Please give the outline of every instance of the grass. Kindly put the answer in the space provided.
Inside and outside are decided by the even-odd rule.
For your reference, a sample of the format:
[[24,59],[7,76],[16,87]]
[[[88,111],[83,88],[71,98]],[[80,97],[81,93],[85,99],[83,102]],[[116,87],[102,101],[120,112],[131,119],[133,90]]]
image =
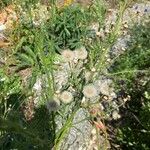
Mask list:
[[[101,30],[105,28],[105,23],[107,15],[107,6],[104,0],[95,0],[90,7],[84,7],[78,4],[74,5],[70,5],[59,8],[54,1],[50,2],[48,6],[41,6],[38,0],[33,1],[27,0],[23,2],[19,1],[14,1],[16,11],[19,17],[14,29],[6,30],[6,33],[10,40],[11,45],[8,47],[1,48],[2,58],[5,58],[0,71],[0,149],[46,149],[60,149],[65,138],[69,133],[70,129],[74,126],[73,121],[77,111],[82,108],[89,110],[93,105],[93,99],[96,99],[96,103],[101,103],[101,100],[104,95],[100,93],[93,98],[88,98],[83,92],[84,87],[90,84],[94,85],[101,75],[117,80],[123,79],[129,81],[125,89],[128,94],[135,96],[140,91],[133,91],[135,82],[134,79],[138,79],[137,74],[142,74],[142,76],[147,77],[149,72],[149,30],[148,26],[142,25],[134,28],[134,36],[129,46],[130,48],[127,52],[115,59],[113,65],[107,61],[110,50],[118,38],[122,33],[122,19],[124,12],[128,6],[129,2],[127,0],[119,2],[118,7],[119,11],[114,28],[107,33],[103,38],[97,36]],[[149,109],[149,101],[145,105],[141,106],[140,116],[144,121]],[[144,93],[147,100],[149,99],[148,82],[144,80],[146,83],[140,87]],[[63,103],[68,98],[68,94],[62,101],[62,93],[65,91],[70,92],[73,98],[69,103]],[[131,140],[127,143],[125,138],[126,134],[121,128],[119,132],[123,135],[120,139],[120,145],[125,143],[127,147]],[[93,31],[90,27],[93,22],[98,24],[98,31]],[[105,141],[104,149],[107,149],[108,134],[106,129],[105,133]],[[69,49],[69,57],[63,59],[63,51]],[[58,130],[58,125],[55,120],[60,117],[62,126]],[[100,112],[103,124],[105,119],[105,112]],[[96,116],[91,116],[86,119],[93,122]],[[89,80],[85,76],[88,72],[91,76]],[[80,58],[84,54],[87,53],[86,59]],[[114,68],[109,72],[105,73],[108,68]],[[2,7],[10,3],[4,1]],[[67,82],[63,83],[61,80],[57,81],[57,78]],[[85,97],[85,104],[81,101]],[[83,46],[85,49],[85,53],[82,52]],[[81,55],[75,56],[79,51]],[[56,72],[61,72],[58,77]],[[143,126],[149,126],[149,124],[143,124]],[[27,69],[28,75],[24,74]],[[72,54],[74,58],[70,61]],[[99,129],[97,129],[97,134],[99,134]],[[79,59],[75,62],[76,57]],[[23,72],[23,76],[19,75]],[[99,148],[100,143],[97,144]],[[52,106],[47,104],[53,104]]]

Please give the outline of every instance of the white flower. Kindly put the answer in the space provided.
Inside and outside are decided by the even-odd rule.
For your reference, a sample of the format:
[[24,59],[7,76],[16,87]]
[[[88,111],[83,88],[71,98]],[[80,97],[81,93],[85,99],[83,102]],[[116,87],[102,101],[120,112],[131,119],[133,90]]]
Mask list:
[[63,91],[65,92],[61,93],[60,98],[61,101],[67,104],[68,103],[70,103],[73,99],[72,93],[67,91]]
[[63,57],[64,61],[69,62],[73,61],[75,57],[74,52],[70,50],[63,50],[63,52],[61,53]]
[[83,89],[83,93],[85,97],[89,98],[93,98],[97,96],[98,96],[98,92],[96,88],[93,84],[88,84],[90,85],[86,85]]
[[82,47],[80,48],[76,50],[75,49],[75,54],[77,58],[78,59],[79,59],[83,60],[87,58],[88,54],[87,49],[86,51],[85,47]]

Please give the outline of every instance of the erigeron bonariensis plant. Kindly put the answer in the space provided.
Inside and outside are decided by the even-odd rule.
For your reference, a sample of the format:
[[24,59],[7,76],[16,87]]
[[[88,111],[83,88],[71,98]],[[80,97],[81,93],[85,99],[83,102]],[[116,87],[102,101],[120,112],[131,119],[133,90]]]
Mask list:
[[65,62],[72,62],[74,60],[75,56],[73,51],[69,50],[63,50],[61,54]]
[[90,98],[90,99],[95,97],[98,96],[99,93],[98,92],[96,88],[97,87],[92,84],[90,84],[83,87],[83,93],[85,97]]
[[74,53],[75,53],[75,57],[80,60],[84,60],[88,57],[88,53],[85,47],[81,46],[83,47],[79,47],[81,48],[75,50]]
[[60,95],[60,99],[63,103],[67,104],[71,102],[72,100],[73,102],[73,97],[72,93],[67,91],[63,91]]

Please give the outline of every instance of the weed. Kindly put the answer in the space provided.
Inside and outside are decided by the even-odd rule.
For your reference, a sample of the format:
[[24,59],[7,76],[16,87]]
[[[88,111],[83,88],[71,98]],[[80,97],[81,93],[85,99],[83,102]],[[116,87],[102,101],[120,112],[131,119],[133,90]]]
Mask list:
[[[96,85],[101,75],[113,78],[118,77],[128,79],[130,88],[126,89],[127,92],[133,92],[136,97],[137,91],[133,91],[134,77],[137,79],[149,72],[149,31],[149,27],[144,25],[138,26],[134,31],[138,36],[133,36],[130,45],[130,50],[119,57],[114,62],[113,67],[107,61],[110,50],[117,39],[121,34],[121,30],[123,14],[128,5],[128,1],[123,1],[119,2],[119,10],[115,25],[109,32],[104,34],[104,37],[99,36],[101,31],[105,30],[105,24],[107,13],[107,7],[103,0],[93,2],[90,7],[83,7],[77,4],[65,5],[59,9],[55,1],[50,1],[48,6],[41,5],[38,0],[28,0],[22,1],[16,0],[15,3],[18,16],[14,30],[8,33],[12,45],[8,47],[9,51],[1,66],[0,75],[0,148],[5,149],[60,149],[62,143],[72,127],[74,128],[73,121],[77,111],[81,108],[89,109],[96,103],[100,103],[103,93],[110,93],[100,91],[102,85]],[[142,111],[139,112],[142,123],[148,115],[142,115],[149,111],[149,102],[147,101],[142,106]],[[145,79],[144,89],[145,97],[148,101],[149,94],[147,90],[148,83]],[[86,119],[88,119],[99,127],[104,126],[100,120],[101,125],[98,124],[92,115]],[[29,77],[24,74],[23,78],[19,77],[21,73],[29,70]],[[97,29],[93,31],[90,26],[94,23],[98,25]],[[105,150],[107,147],[107,130],[105,130]],[[149,124],[145,122],[143,125],[145,130]],[[112,71],[105,73],[112,67]],[[126,144],[132,145],[130,140]],[[125,136],[124,130],[120,132]],[[59,128],[57,120],[61,124]],[[27,81],[23,85],[23,80]],[[121,140],[125,141],[123,136]],[[100,118],[104,118],[103,114]]]

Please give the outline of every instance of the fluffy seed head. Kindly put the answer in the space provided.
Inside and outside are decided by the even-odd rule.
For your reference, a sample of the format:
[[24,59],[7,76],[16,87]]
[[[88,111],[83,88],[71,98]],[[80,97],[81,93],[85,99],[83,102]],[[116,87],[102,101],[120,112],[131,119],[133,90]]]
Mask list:
[[74,60],[75,56],[73,51],[69,50],[65,50],[61,53],[65,62],[70,62]]
[[83,60],[87,58],[88,54],[88,53],[85,48],[86,47],[82,47],[80,48],[76,50],[75,49],[75,54],[77,58]]
[[63,103],[67,103],[66,104],[71,102],[73,99],[72,93],[67,91],[64,91],[62,94],[61,92],[60,99]]
[[50,101],[48,101],[46,105],[48,110],[51,112],[52,111],[56,111],[57,110],[59,105],[56,101],[52,100]]
[[111,85],[112,81],[108,79],[109,80],[99,80],[96,82],[98,86],[99,92],[104,95],[109,96],[110,96],[111,93],[113,93],[113,88],[112,90]]
[[93,84],[89,84],[91,85],[86,85],[83,89],[83,93],[85,97],[89,98],[93,98],[97,96],[98,96],[98,92],[96,88]]

